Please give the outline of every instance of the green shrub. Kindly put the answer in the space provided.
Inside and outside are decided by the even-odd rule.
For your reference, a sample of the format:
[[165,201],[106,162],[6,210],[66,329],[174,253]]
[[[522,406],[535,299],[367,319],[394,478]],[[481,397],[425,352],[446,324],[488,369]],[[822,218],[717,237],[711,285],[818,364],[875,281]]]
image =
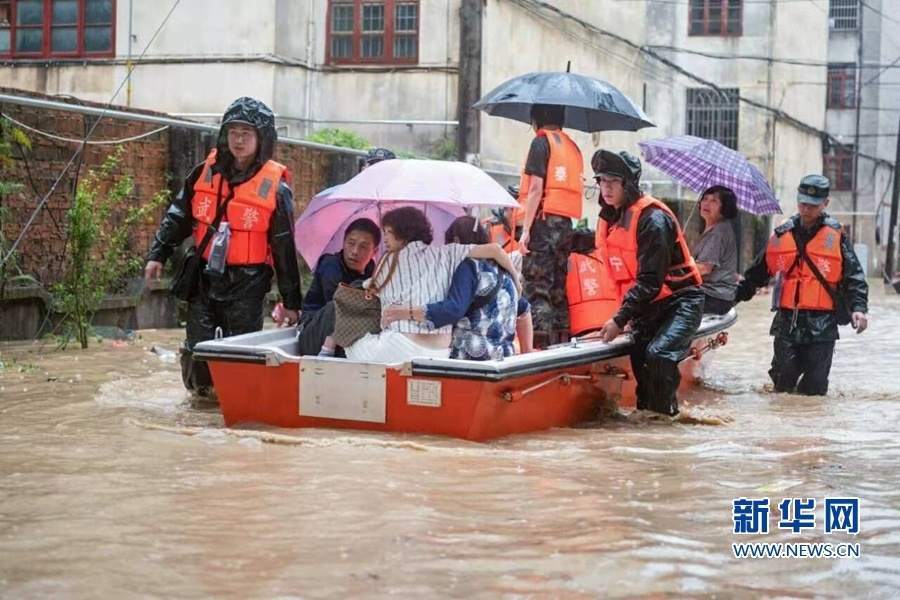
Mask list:
[[64,277],[52,290],[55,307],[63,316],[63,346],[72,336],[78,340],[82,349],[88,346],[91,328],[90,324],[105,295],[119,286],[123,277],[141,271],[142,257],[131,252],[129,243],[136,227],[168,200],[168,191],[161,191],[143,206],[123,206],[131,200],[134,188],[132,178],[117,173],[123,149],[120,145],[100,166],[91,170],[78,184],[73,202],[66,215],[68,239],[66,253],[67,264]]
[[335,128],[326,128],[314,132],[307,137],[307,140],[317,143],[362,150],[370,148],[371,144],[365,139],[353,132]]

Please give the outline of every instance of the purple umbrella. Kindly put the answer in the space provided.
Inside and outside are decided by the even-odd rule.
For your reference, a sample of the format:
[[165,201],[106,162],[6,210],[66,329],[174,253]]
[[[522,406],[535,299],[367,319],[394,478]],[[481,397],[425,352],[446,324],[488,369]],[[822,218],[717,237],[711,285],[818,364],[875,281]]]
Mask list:
[[715,141],[692,136],[685,135],[647,141],[638,143],[647,162],[691,189],[699,193],[717,184],[730,188],[736,195],[739,208],[754,215],[778,214],[782,212],[772,189],[761,172],[741,154]]
[[382,213],[403,206],[413,206],[424,211],[434,230],[434,243],[442,244],[444,232],[457,217],[467,214],[469,209],[482,206],[515,208],[519,205],[500,184],[476,167],[463,162],[395,159],[380,162],[367,168],[348,182],[323,191],[314,198],[295,224],[294,233],[296,248],[308,265],[313,269],[322,253],[335,252],[341,249],[345,230],[350,223],[359,218],[369,218],[380,226]]

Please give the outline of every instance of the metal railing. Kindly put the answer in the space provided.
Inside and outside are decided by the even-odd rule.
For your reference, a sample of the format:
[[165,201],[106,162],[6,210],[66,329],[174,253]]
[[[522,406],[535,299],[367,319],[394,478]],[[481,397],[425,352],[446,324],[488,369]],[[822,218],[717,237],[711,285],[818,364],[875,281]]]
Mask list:
[[[58,110],[93,116],[100,116],[123,120],[136,121],[185,129],[215,133],[219,132],[219,126],[169,117],[138,112],[131,112],[80,105],[32,97],[7,94],[0,94],[0,104],[4,103],[53,110]],[[366,155],[365,151],[330,145],[292,138],[279,138],[279,143],[304,147],[340,154],[344,154],[361,157]]]

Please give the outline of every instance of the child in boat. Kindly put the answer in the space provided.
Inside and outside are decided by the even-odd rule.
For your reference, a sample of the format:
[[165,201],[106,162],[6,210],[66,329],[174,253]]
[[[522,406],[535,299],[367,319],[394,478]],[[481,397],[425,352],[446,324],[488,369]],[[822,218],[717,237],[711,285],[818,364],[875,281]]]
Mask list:
[[[406,306],[389,306],[383,312],[383,326],[405,318],[437,328],[453,324],[449,358],[469,360],[500,360],[515,353],[514,340],[518,334],[522,353],[530,352],[532,348],[532,327],[530,305],[517,291],[512,275],[504,271],[494,261],[466,259],[455,270],[447,298],[437,302],[412,307],[411,312]],[[457,218],[446,231],[445,240],[446,244],[484,244],[489,238],[487,231],[471,216]],[[521,255],[514,251],[510,256],[515,266],[521,265]]]
[[423,212],[413,207],[404,207],[390,211],[383,216],[382,223],[385,245],[388,251],[397,253],[397,269],[388,279],[389,269],[380,271],[374,280],[368,280],[364,286],[380,289],[382,312],[389,307],[407,307],[407,318],[392,321],[380,334],[367,334],[345,349],[347,359],[363,362],[402,362],[414,357],[449,357],[452,325],[438,327],[411,319],[412,307],[430,304],[446,298],[455,270],[467,258],[492,259],[513,276],[513,280],[518,285],[519,275],[510,258],[497,244],[430,246],[433,239],[432,227]]

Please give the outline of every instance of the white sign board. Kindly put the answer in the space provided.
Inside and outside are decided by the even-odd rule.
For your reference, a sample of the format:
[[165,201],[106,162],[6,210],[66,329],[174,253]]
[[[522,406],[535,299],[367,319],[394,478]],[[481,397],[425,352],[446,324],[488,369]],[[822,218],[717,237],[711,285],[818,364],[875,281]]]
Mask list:
[[410,405],[433,407],[437,408],[441,407],[441,381],[407,379],[407,403]]
[[384,423],[386,419],[386,365],[355,363],[344,360],[323,360],[305,356],[300,362],[300,384],[299,415],[304,416]]

